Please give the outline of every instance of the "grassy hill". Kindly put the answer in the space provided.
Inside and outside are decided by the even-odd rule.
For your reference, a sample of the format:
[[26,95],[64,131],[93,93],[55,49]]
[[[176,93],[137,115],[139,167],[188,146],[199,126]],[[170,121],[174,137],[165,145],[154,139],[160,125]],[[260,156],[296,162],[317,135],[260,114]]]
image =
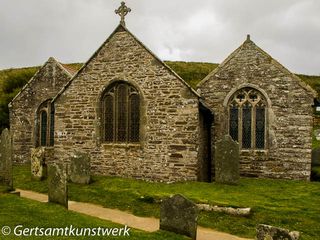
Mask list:
[[[0,132],[4,127],[9,127],[8,104],[12,99],[31,78],[36,72],[40,67],[36,66],[34,67],[12,69],[0,70]],[[175,61],[165,61],[166,64],[171,68],[187,82],[194,88],[200,81],[214,69],[218,66],[218,64],[212,63],[187,62]],[[297,74],[300,78],[316,90],[320,96],[320,76],[312,76]],[[79,63],[74,63],[69,65],[73,68],[79,69],[83,65]]]

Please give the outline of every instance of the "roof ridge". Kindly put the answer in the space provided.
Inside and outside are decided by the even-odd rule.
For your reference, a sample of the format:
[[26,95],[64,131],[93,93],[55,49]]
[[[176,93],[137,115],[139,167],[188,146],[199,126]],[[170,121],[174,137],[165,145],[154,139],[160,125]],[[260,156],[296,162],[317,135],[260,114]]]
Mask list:
[[252,44],[255,48],[258,51],[271,59],[271,64],[272,64],[281,70],[292,76],[295,80],[297,80],[299,85],[307,91],[309,91],[315,97],[317,96],[317,92],[314,89],[304,82],[296,75],[285,67],[279,62],[272,57],[272,56],[257,45],[250,39],[250,35],[247,35],[247,37],[245,41],[235,50],[216,68],[211,72],[202,80],[198,83],[196,87],[197,89],[207,81],[215,74],[232,59],[243,50],[244,47],[248,44]]
[[59,63],[70,75],[71,73],[71,76],[75,75],[75,73],[79,70],[69,64],[60,62]]
[[64,69],[61,65],[53,56],[49,57],[47,61],[41,66],[39,68],[35,73],[30,79],[22,88],[9,103],[8,106],[9,108],[12,107],[12,103],[20,96],[22,92],[24,92],[27,87],[34,81],[36,76],[38,75],[41,70],[51,62],[53,62],[55,64],[70,76],[70,73]]
[[122,28],[128,33],[146,50],[156,59],[176,77],[191,90],[191,92],[195,94],[197,97],[201,98],[201,96],[186,82],[173,70],[158,57],[148,48],[133,34],[122,24],[120,22],[119,24],[115,29],[110,35],[100,46],[92,55],[83,65],[78,71],[68,82],[57,94],[53,99],[52,102],[56,101],[56,100],[69,86],[72,82],[82,71],[88,64],[100,51],[110,40],[113,36],[114,34],[118,32],[120,28]]

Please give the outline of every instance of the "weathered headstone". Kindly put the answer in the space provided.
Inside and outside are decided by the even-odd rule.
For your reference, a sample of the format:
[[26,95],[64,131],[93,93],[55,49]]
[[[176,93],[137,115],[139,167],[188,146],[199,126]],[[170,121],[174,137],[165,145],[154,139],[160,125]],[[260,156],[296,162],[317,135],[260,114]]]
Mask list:
[[231,184],[237,184],[240,176],[239,171],[239,144],[232,139],[230,135],[225,135],[221,140],[216,143],[215,150],[215,181],[220,183]]
[[32,178],[36,180],[41,180],[47,177],[47,168],[45,162],[45,150],[43,147],[39,147],[37,148],[31,148],[31,168]]
[[164,200],[161,205],[160,216],[160,229],[188,236],[195,240],[196,239],[197,227],[198,211],[198,207],[194,203],[187,199],[183,195],[178,194]]
[[257,234],[256,239],[259,240],[298,240],[300,236],[299,232],[293,231],[294,232],[290,232],[286,229],[283,229],[267,225],[261,224],[257,227]]
[[71,182],[76,183],[85,184],[89,184],[91,179],[90,174],[90,158],[88,154],[84,153],[77,152],[71,157],[70,168],[70,178]]
[[54,163],[48,165],[48,192],[49,202],[57,203],[68,208],[68,198],[67,177],[67,170],[65,165],[60,163]]
[[0,184],[5,184],[3,185],[7,186],[8,190],[13,190],[13,186],[12,165],[12,144],[10,132],[8,129],[4,129],[2,132],[0,140]]

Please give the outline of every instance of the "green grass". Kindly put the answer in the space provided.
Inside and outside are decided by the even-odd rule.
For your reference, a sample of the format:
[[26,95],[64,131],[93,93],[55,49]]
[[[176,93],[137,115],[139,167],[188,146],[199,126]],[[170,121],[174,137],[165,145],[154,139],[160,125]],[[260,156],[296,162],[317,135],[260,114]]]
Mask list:
[[[76,212],[69,211],[58,205],[45,203],[41,203],[31,200],[20,198],[16,196],[7,194],[0,194],[0,204],[1,208],[0,215],[0,229],[4,226],[8,226],[12,229],[18,225],[23,225],[23,227],[36,228],[34,227],[50,228],[54,227],[61,228],[69,227],[71,225],[75,228],[108,228],[123,227],[122,225],[116,224],[96,218],[76,213]],[[103,238],[110,239],[117,239],[121,240],[125,239],[136,240],[144,240],[148,239],[161,240],[182,240],[187,238],[163,231],[158,231],[153,233],[149,233],[132,229],[129,232],[131,236],[111,237],[94,236],[86,237],[30,237],[27,239],[99,239]],[[21,239],[18,237],[17,237],[12,234],[4,239]],[[0,232],[0,240],[2,236]]]
[[165,61],[166,64],[172,69],[183,79],[188,83],[191,87],[196,88],[196,85],[218,66],[218,64],[212,63],[187,62],[175,61]]
[[320,76],[314,76],[299,74],[296,75],[301,78],[304,82],[311,86],[318,94],[319,97],[320,95]]
[[[153,183],[137,180],[113,177],[93,176],[94,183],[87,185],[69,184],[69,198],[76,201],[96,203],[106,207],[119,209],[143,216],[152,216],[159,217],[159,209],[160,205],[158,200],[162,198],[173,194],[180,193],[197,203],[208,203],[213,205],[226,206],[251,207],[254,213],[249,217],[239,217],[231,216],[221,213],[213,213],[201,212],[199,219],[199,224],[203,226],[245,237],[255,237],[255,227],[261,223],[282,227],[302,232],[302,240],[313,240],[320,239],[320,230],[319,226],[320,218],[320,182],[314,182],[292,181],[287,180],[253,179],[243,178],[238,186],[223,185],[215,183],[208,183],[190,182],[169,184],[161,183]],[[42,192],[47,192],[46,181],[38,182],[30,180],[30,166],[20,166],[14,168],[15,180],[15,187]]]
[[3,193],[7,193],[8,191],[8,187],[6,186],[4,186],[0,184],[0,194]]

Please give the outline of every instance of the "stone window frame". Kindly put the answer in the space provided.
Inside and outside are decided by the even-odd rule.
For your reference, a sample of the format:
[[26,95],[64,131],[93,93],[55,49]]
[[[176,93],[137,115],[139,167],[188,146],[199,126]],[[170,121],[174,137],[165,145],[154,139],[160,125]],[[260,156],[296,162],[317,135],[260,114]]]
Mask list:
[[255,144],[256,142],[255,128],[256,120],[255,118],[256,112],[252,110],[251,117],[251,148],[242,148],[242,117],[239,112],[238,119],[238,141],[240,149],[243,152],[251,151],[264,152],[268,150],[269,146],[268,142],[269,122],[269,109],[271,106],[271,102],[264,90],[252,84],[241,84],[241,85],[231,90],[226,97],[223,103],[227,115],[226,132],[230,135],[230,105],[234,99],[235,95],[239,92],[246,89],[251,89],[257,93],[263,98],[264,104],[265,113],[264,124],[264,148],[256,148]]
[[[39,105],[38,109],[36,110],[35,127],[35,139],[34,143],[35,147],[49,147],[54,145],[54,108],[51,102],[53,100],[51,99],[47,99]],[[45,144],[42,144],[41,132],[42,126],[42,113],[43,113],[45,112],[47,117],[46,128],[46,139]]]
[[[112,81],[105,87],[100,95],[100,98],[98,104],[98,113],[99,125],[98,123],[99,128],[98,132],[100,132],[97,139],[100,146],[101,143],[107,146],[140,146],[143,141],[144,137],[144,130],[143,123],[145,122],[145,118],[143,112],[145,112],[144,102],[142,93],[140,89],[134,82],[126,80],[117,80]],[[128,88],[134,88],[135,94],[139,96],[139,131],[138,129],[139,135],[137,141],[129,141],[128,134],[130,131],[129,127],[129,123],[127,121],[127,125],[126,140],[124,141],[118,141],[115,139],[117,135],[114,131],[113,136],[113,140],[106,141],[105,136],[105,113],[104,115],[105,107],[105,97],[109,95],[110,90],[122,84],[126,84]],[[117,120],[113,119],[113,128],[117,125],[116,121]],[[115,113],[115,107],[117,103],[114,103],[112,108]],[[127,112],[127,116],[131,113]],[[128,101],[128,105],[130,104]],[[116,129],[112,130],[116,131]]]

